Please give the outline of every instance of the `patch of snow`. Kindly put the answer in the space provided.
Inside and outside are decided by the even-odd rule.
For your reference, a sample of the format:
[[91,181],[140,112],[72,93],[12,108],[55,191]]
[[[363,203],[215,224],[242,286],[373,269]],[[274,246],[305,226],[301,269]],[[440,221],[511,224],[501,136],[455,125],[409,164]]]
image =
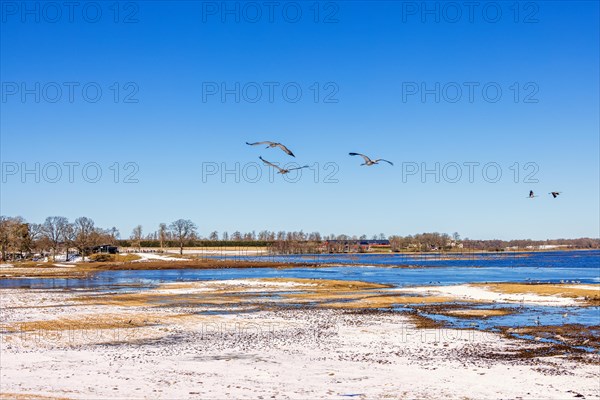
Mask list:
[[532,293],[504,293],[493,291],[486,287],[478,287],[465,284],[460,285],[446,286],[424,287],[401,288],[393,290],[402,292],[421,293],[431,294],[454,297],[458,300],[479,301],[513,303],[521,303],[554,306],[575,306],[581,304],[577,299],[551,295],[540,295]]

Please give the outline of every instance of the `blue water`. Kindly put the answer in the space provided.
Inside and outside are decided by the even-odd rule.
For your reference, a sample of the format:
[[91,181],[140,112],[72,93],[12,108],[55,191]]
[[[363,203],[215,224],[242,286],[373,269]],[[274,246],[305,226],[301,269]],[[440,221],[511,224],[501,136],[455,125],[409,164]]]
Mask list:
[[[242,259],[285,262],[292,264],[302,262],[326,264],[339,264],[340,266],[277,268],[256,268],[208,269],[101,271],[81,279],[0,279],[0,288],[65,289],[89,289],[105,291],[128,291],[170,282],[255,278],[305,278],[351,280],[388,284],[398,287],[426,285],[449,285],[473,282],[537,282],[558,283],[564,281],[591,284],[600,283],[600,251],[572,251],[568,252],[543,252],[511,254],[497,254],[453,255],[448,259],[440,259],[439,255],[417,257],[393,254],[379,255],[362,254],[346,255],[302,255],[267,257],[241,257]],[[600,325],[600,307],[557,307],[525,306],[497,303],[493,307],[512,308],[516,311],[512,315],[470,319],[432,314],[426,316],[446,323],[453,327],[493,330],[507,326],[511,327],[541,325],[581,324],[587,326]],[[394,268],[393,265],[408,265],[414,268]],[[406,311],[411,309],[398,306],[397,311]],[[488,304],[480,307],[492,307]]]
[[[547,326],[567,324],[579,324],[587,326],[591,326],[600,324],[600,307],[573,307],[539,306],[525,306],[503,303],[498,303],[491,307],[489,303],[471,308],[495,309],[493,308],[512,309],[514,314],[484,318],[460,318],[451,316],[432,314],[420,314],[438,321],[448,322],[452,327],[467,328],[475,328],[489,330],[494,330],[498,327],[533,326]],[[407,309],[402,307],[397,307],[396,310],[401,311]]]
[[521,254],[516,258],[512,255],[482,254],[473,259],[447,260],[428,259],[411,261],[412,268],[392,268],[393,265],[406,264],[407,255],[371,255],[367,254],[349,255],[336,255],[260,257],[244,257],[248,259],[272,260],[291,263],[305,262],[312,256],[311,262],[325,264],[341,264],[341,266],[330,266],[314,268],[301,267],[295,268],[256,268],[206,269],[107,271],[101,271],[82,279],[35,278],[19,279],[0,279],[0,288],[21,287],[46,289],[55,288],[94,288],[132,284],[153,285],[169,282],[253,278],[267,278],[276,277],[356,280],[393,285],[399,287],[418,285],[449,285],[470,282],[537,282],[558,283],[565,281],[591,284],[600,282],[600,251],[572,251],[568,252],[541,252]]
[[471,253],[413,254],[390,253],[386,254],[324,254],[265,256],[246,256],[224,257],[215,256],[213,258],[259,261],[271,261],[289,263],[328,263],[348,265],[383,265],[387,266],[394,265],[468,267],[518,267],[545,268],[549,267],[556,268],[566,267],[573,268],[591,268],[600,269],[600,249],[590,251],[560,251],[526,252]]

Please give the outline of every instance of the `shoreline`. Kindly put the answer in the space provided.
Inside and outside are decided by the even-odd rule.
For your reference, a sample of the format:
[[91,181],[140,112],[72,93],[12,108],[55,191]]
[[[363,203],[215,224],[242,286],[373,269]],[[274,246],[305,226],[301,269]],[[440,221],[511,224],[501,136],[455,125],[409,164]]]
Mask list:
[[[211,270],[272,268],[279,269],[312,268],[316,269],[336,267],[374,267],[370,264],[359,264],[327,263],[251,261],[197,260],[182,260],[162,261],[141,261],[119,262],[66,264],[62,263],[40,263],[35,266],[22,267],[17,265],[0,269],[0,279],[47,278],[82,278],[98,272],[111,271],[148,271],[171,270]],[[375,267],[395,269],[444,268],[444,266],[423,266],[403,264],[384,264]],[[475,266],[466,268],[480,268]]]
[[[0,264],[0,279],[39,278],[80,278],[96,272],[116,270],[165,270],[186,269],[209,270],[233,269],[274,268],[282,269],[305,268],[358,267],[394,268],[403,269],[423,269],[444,268],[449,266],[432,264],[428,265],[417,264],[419,260],[413,261],[403,260],[395,264],[373,264],[363,260],[359,263],[349,262],[323,262],[311,261],[319,258],[320,254],[306,255],[300,254],[291,256],[299,261],[286,260],[282,261],[268,260],[260,260],[271,256],[247,256],[259,258],[258,260],[241,259],[234,256],[207,258],[187,258],[176,255],[149,253],[130,253],[138,259],[123,261],[86,262],[67,263],[59,261],[53,262],[37,262],[31,261]],[[475,261],[474,265],[459,266],[463,268],[485,268],[485,265],[476,265],[476,259],[469,257],[451,257],[436,259],[437,255],[449,253],[338,253],[342,258],[354,255],[369,256],[396,255],[399,259],[404,255],[415,254],[423,256],[428,262],[443,261],[459,261],[464,260]],[[513,253],[469,253],[470,255],[479,254],[492,254],[507,258],[513,257]],[[575,249],[572,251],[593,251],[597,249]],[[336,255],[323,255],[322,260]],[[528,257],[527,255],[518,253],[517,257]],[[524,253],[539,254],[547,251]],[[289,257],[283,255],[273,257]]]

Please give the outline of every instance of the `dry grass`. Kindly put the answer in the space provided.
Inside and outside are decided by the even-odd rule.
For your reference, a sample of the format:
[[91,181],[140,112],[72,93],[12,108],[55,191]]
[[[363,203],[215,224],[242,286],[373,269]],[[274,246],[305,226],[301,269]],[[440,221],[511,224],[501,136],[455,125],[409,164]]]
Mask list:
[[263,278],[259,281],[266,282],[279,282],[286,283],[290,282],[308,286],[310,290],[320,290],[337,291],[358,290],[375,289],[390,288],[390,285],[379,284],[360,281],[332,280],[322,279],[292,278]]
[[457,300],[451,297],[435,296],[374,296],[346,302],[330,303],[320,305],[323,307],[340,308],[387,308],[399,305],[427,304],[453,302]]
[[[97,296],[79,296],[77,300],[89,304],[131,307],[140,306],[150,307],[193,306],[203,305],[210,306],[247,306],[258,307],[300,305],[314,302],[318,307],[331,308],[364,309],[389,308],[398,305],[428,305],[442,303],[452,303],[456,301],[454,297],[434,296],[413,296],[390,294],[388,285],[356,281],[285,278],[250,279],[257,285],[248,284],[248,280],[238,284],[234,280],[226,284],[216,281],[168,284],[162,285],[157,288],[134,293],[118,294],[109,294]],[[285,286],[277,283],[293,283],[297,285]]]
[[456,309],[452,310],[449,310],[437,313],[440,314],[450,316],[466,318],[487,318],[495,316],[500,316],[509,315],[515,312],[508,309]]
[[19,393],[0,393],[0,400],[69,400],[70,398],[59,396],[52,395],[52,396],[39,395],[35,394]]
[[80,317],[81,318],[65,318],[49,320],[43,320],[23,322],[8,325],[3,328],[9,331],[29,332],[34,331],[50,331],[83,330],[113,329],[130,328],[136,328],[160,323],[160,317],[149,315],[126,315],[104,314],[94,314]]
[[54,266],[50,264],[41,264],[33,266],[7,268],[0,270],[0,278],[24,278],[22,277],[31,278],[77,278],[84,277],[87,273],[87,271],[78,267],[62,267]]
[[575,324],[564,324],[566,325],[544,326],[534,326],[511,329],[510,333],[524,334],[547,339],[554,339],[573,346],[583,346],[592,347],[596,349],[600,349],[600,326],[586,326]]
[[[242,261],[197,259],[186,261],[160,261],[134,262],[130,261],[124,262],[117,261],[99,262],[86,262],[74,264],[68,267],[55,266],[50,263],[44,263],[30,262],[18,263],[13,267],[0,269],[0,278],[80,278],[94,272],[110,270],[159,270],[182,269],[218,269],[241,268],[281,268],[314,267],[324,266],[311,263],[294,263]],[[130,260],[137,255],[121,256],[124,260]]]
[[[576,324],[567,324],[563,325],[543,326],[533,326],[516,328],[508,327],[501,328],[502,334],[509,338],[513,338],[515,334],[520,335],[531,335],[540,345],[533,348],[521,348],[512,352],[506,352],[502,354],[490,354],[497,359],[515,359],[557,356],[565,357],[566,356],[584,363],[592,363],[598,366],[598,359],[587,357],[589,353],[579,347],[585,347],[594,349],[595,353],[600,352],[600,326],[587,326]],[[548,339],[554,341],[549,343],[538,341],[542,339]]]
[[[370,296],[382,295],[377,289],[389,288],[385,285],[355,281],[302,279],[266,278],[264,279],[251,279],[257,285],[238,284],[234,281],[226,284],[216,281],[207,281],[188,283],[163,284],[157,288],[134,293],[118,294],[110,294],[95,296],[80,296],[75,300],[91,304],[100,305],[165,307],[179,305],[246,305],[259,306],[299,304],[310,302],[324,302],[334,300],[341,300],[360,299]],[[272,298],[279,292],[287,292],[278,298]],[[294,283],[294,286],[278,285],[278,283]],[[290,291],[297,291],[297,293],[286,293]],[[169,292],[160,292],[165,290]]]
[[15,261],[17,262],[13,262],[9,263],[11,264],[16,268],[35,268],[47,266],[51,266],[52,262],[29,261],[28,261]]
[[472,285],[483,286],[493,291],[510,294],[519,294],[528,293],[545,296],[558,296],[572,298],[584,298],[589,305],[600,306],[600,285],[595,285],[597,288],[593,289],[588,287],[594,285],[554,284],[529,284],[507,283],[496,283],[494,284],[474,284]]
[[113,261],[118,262],[129,262],[141,259],[141,257],[136,254],[116,254]]

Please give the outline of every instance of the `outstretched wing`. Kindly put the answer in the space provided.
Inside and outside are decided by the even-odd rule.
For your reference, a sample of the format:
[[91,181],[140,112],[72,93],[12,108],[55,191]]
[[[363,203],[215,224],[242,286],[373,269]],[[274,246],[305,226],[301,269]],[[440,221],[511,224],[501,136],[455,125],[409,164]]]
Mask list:
[[351,152],[351,153],[348,154],[351,156],[355,156],[357,155],[362,157],[365,161],[367,163],[371,162],[371,160],[368,156],[364,155],[365,154]]
[[310,166],[306,165],[305,166],[293,168],[289,168],[288,171],[297,170],[305,168],[310,168],[308,167]]
[[252,143],[246,142],[247,145],[251,145],[251,146],[267,144],[270,145],[274,143],[275,142],[267,141],[262,141],[260,142],[256,142]]
[[388,163],[393,166],[394,164],[390,161],[383,159],[379,159],[375,160],[375,162],[379,162],[382,161]]
[[293,157],[295,157],[291,150],[290,150],[284,145],[280,143],[277,143],[276,146],[280,148],[282,150],[287,154]]
[[260,156],[259,155],[259,159],[265,163],[265,164],[273,167],[280,171],[280,172],[283,171],[283,168],[281,168],[278,166],[264,159]]

